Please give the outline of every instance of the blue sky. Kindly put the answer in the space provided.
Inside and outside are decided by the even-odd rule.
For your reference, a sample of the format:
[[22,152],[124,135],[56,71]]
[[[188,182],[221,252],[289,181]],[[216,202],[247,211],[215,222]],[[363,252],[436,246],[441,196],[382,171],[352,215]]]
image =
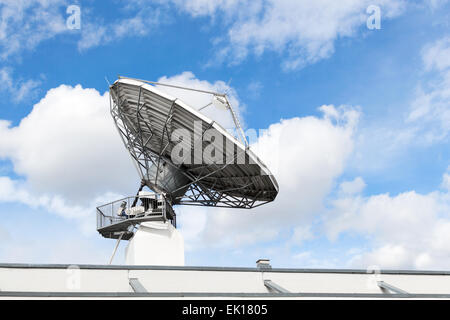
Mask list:
[[[366,267],[373,264],[388,268],[448,269],[450,261],[450,151],[450,4],[446,1],[349,1],[344,4],[333,1],[199,1],[113,1],[107,6],[101,1],[0,1],[0,78],[2,82],[0,112],[0,262],[106,263],[114,245],[113,240],[103,239],[95,232],[95,205],[113,200],[120,195],[134,194],[139,181],[108,115],[107,78],[111,83],[120,75],[150,80],[164,79],[176,83],[200,87],[229,86],[246,129],[268,129],[266,138],[259,136],[257,153],[272,166],[280,185],[280,194],[274,203],[252,213],[178,208],[186,247],[186,264],[191,265],[253,266],[256,258],[269,257],[277,267]],[[381,28],[370,30],[366,26],[368,5],[377,5],[381,11]],[[81,29],[69,30],[66,24],[68,5],[80,6]],[[115,262],[124,263],[122,250]],[[278,156],[273,163],[269,159],[274,153]]]

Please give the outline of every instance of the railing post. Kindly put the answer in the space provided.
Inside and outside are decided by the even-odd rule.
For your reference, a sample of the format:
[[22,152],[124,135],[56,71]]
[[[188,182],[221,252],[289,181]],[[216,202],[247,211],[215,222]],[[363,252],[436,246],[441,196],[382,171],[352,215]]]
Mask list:
[[164,222],[168,221],[167,220],[166,199],[164,195],[161,195],[163,204],[163,208]]

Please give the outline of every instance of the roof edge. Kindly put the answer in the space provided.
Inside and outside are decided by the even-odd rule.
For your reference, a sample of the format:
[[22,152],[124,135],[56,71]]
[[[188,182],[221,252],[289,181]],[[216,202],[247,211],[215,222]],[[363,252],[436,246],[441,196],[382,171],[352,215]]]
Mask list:
[[[355,274],[370,274],[374,272],[361,269],[325,269],[303,268],[272,268],[267,270],[258,268],[244,267],[228,267],[206,266],[147,266],[125,265],[106,265],[84,264],[38,264],[16,263],[0,263],[0,268],[34,269],[65,269],[76,266],[81,269],[132,270],[162,270],[185,271],[212,271],[235,272],[255,272],[278,273],[320,273]],[[426,270],[393,270],[377,270],[377,273],[386,274],[415,275],[450,275],[450,271]]]

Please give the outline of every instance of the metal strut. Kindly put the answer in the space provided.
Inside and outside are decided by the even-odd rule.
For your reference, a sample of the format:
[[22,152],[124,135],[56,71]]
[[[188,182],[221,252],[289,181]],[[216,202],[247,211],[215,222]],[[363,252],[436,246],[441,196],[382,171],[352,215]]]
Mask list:
[[[225,98],[227,106],[227,108],[230,112],[234,123],[237,129],[246,148],[249,148],[249,144],[247,140],[244,132],[241,126],[237,116],[235,112],[227,98],[227,93],[222,93],[211,91],[192,88],[186,87],[184,86],[174,85],[152,81],[150,81],[122,76],[118,75],[119,79],[128,79],[135,80],[155,85],[164,86],[183,90],[192,91],[205,94],[209,94],[211,95]],[[208,104],[197,110],[199,111],[207,107],[213,103],[208,103]]]
[[114,249],[113,253],[109,262],[109,264],[110,266],[112,262],[118,247],[120,242],[122,238],[125,233],[126,232],[121,232],[121,233],[116,243],[116,245]]
[[146,185],[144,180],[141,181],[141,186],[139,188],[135,198],[131,206],[131,207],[135,207],[139,198],[139,194],[143,189],[145,185]]

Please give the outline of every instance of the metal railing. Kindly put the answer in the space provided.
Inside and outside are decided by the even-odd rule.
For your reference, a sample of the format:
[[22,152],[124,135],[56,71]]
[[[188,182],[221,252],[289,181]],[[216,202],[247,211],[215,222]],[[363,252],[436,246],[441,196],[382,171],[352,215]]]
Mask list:
[[170,220],[174,222],[175,216],[171,207],[167,202],[163,194],[155,194],[148,195],[130,196],[97,207],[97,229],[104,228],[128,220],[138,222],[148,220],[163,221]]

